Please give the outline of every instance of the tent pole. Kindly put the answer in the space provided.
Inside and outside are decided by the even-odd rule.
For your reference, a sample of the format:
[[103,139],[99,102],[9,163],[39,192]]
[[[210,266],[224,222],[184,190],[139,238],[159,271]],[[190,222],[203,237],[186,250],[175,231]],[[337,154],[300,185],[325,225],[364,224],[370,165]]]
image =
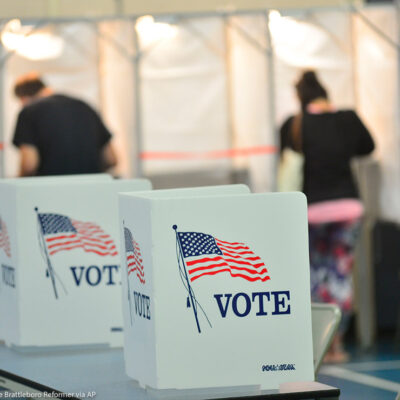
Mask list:
[[93,26],[96,37],[96,70],[97,74],[98,96],[98,102],[97,106],[99,111],[102,116],[104,115],[104,95],[102,78],[101,69],[101,49],[99,39],[100,38],[99,31],[99,27],[97,22],[95,22],[91,25]]
[[[235,126],[234,122],[233,101],[233,96],[234,96],[232,84],[231,50],[231,44],[229,34],[227,16],[223,18],[224,37],[225,45],[225,56],[224,58],[226,74],[226,86],[227,108],[229,143],[230,148],[233,149],[235,144]],[[230,159],[230,172],[229,174],[231,183],[236,183],[235,168],[235,164],[234,159]]]
[[[354,295],[356,307],[356,311],[355,316],[357,337],[359,342],[363,348],[369,348],[373,345],[375,337],[375,312],[373,266],[371,244],[372,230],[374,223],[374,218],[368,212],[364,217],[359,239],[355,252],[355,262],[353,274],[354,280]],[[349,16],[349,20],[351,36],[350,37],[352,65],[353,97],[356,111],[360,108],[359,85],[357,78],[358,61],[356,56],[355,25],[353,14],[350,9]],[[365,176],[362,172],[361,165],[357,162],[354,167],[360,180],[360,187],[366,187]]]
[[[275,107],[275,88],[274,57],[274,53],[271,32],[269,27],[269,23],[270,19],[269,11],[266,11],[265,16],[267,43],[266,55],[267,63],[267,78],[268,92],[267,96],[268,104],[268,124],[270,132],[274,142],[273,145],[278,148],[280,145],[280,139],[276,128],[275,119],[276,112]],[[278,164],[279,158],[276,154],[274,157],[272,170],[271,173],[271,183],[269,186],[269,190],[275,191],[277,186],[277,180]]]
[[133,56],[134,90],[135,112],[134,118],[135,118],[133,137],[131,143],[135,143],[135,146],[131,146],[131,159],[132,176],[141,177],[143,176],[143,171],[141,158],[142,148],[142,107],[141,98],[142,100],[141,91],[141,55],[139,39],[136,29],[136,24],[137,20],[136,17],[133,21],[134,26],[133,33],[134,57]]

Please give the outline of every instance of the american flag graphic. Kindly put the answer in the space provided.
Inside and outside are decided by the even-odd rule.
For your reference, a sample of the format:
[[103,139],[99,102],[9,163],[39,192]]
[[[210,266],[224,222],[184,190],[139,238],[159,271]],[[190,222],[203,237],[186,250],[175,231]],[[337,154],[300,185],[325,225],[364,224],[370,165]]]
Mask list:
[[80,248],[87,252],[95,253],[100,256],[116,256],[118,253],[115,244],[110,235],[106,234],[99,225],[91,222],[84,222],[72,219],[64,215],[48,213],[39,213],[38,216],[43,236],[50,256],[62,251],[67,251]]
[[7,257],[11,257],[11,249],[10,242],[6,225],[2,218],[0,218],[0,248],[2,248],[7,256]]
[[211,235],[197,232],[177,232],[178,238],[186,265],[190,281],[192,282],[204,276],[209,276],[225,272],[227,272],[233,277],[239,277],[251,282],[258,281],[266,281],[270,279],[265,265],[261,258],[255,255],[246,244],[237,242],[228,242],[215,238]]
[[137,242],[135,241],[131,232],[128,228],[124,227],[125,248],[128,274],[128,278],[131,273],[136,272],[136,275],[141,283],[145,285],[145,277],[142,258],[140,248]]

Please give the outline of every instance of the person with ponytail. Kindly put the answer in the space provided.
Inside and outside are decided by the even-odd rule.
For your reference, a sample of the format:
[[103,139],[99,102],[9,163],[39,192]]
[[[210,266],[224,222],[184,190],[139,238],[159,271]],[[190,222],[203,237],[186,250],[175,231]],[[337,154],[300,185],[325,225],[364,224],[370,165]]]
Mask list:
[[369,155],[374,149],[374,142],[368,130],[353,110],[337,110],[328,99],[328,93],[319,81],[314,71],[305,71],[296,84],[296,89],[301,108],[298,114],[287,119],[281,128],[281,150],[287,147],[304,155],[303,176],[303,191],[307,197],[308,205],[311,287],[312,301],[338,304],[342,312],[342,320],[337,334],[325,358],[325,362],[345,362],[349,357],[343,347],[343,336],[347,329],[353,308],[352,268],[354,257],[354,250],[364,210],[352,172],[350,163],[353,157]]

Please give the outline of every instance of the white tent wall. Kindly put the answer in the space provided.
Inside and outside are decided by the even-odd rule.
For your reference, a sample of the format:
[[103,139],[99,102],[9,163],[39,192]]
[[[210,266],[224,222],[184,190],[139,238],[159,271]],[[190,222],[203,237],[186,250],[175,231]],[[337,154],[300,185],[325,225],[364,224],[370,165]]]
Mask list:
[[[230,50],[229,54],[228,67],[231,72],[231,93],[234,139],[234,147],[240,149],[252,148],[256,149],[265,146],[276,146],[275,133],[271,123],[274,119],[271,106],[274,82],[269,81],[274,71],[269,70],[268,55],[270,48],[268,41],[268,22],[267,13],[258,15],[233,17],[228,20],[228,41]],[[275,179],[274,175],[276,153],[254,154],[247,157],[242,157],[235,159],[235,166],[248,169],[251,186],[253,191],[260,192],[274,190]]]
[[60,36],[65,38],[65,44],[62,54],[56,59],[33,61],[22,57],[16,54],[12,54],[4,65],[3,69],[4,87],[3,95],[4,111],[5,153],[5,177],[18,176],[18,153],[11,143],[16,121],[20,106],[13,94],[13,86],[17,77],[30,71],[36,71],[42,74],[45,82],[57,92],[68,94],[81,98],[98,110],[100,105],[99,100],[98,69],[97,36],[92,24],[77,23],[56,25],[52,28]]
[[[142,91],[143,151],[148,155],[156,153],[161,157],[150,157],[144,161],[144,171],[146,175],[165,173],[195,171],[207,169],[214,170],[230,168],[230,160],[209,158],[205,159],[199,158],[200,154],[231,148],[228,115],[227,84],[225,65],[225,55],[224,26],[220,18],[202,18],[198,19],[184,19],[173,23],[171,36],[153,43],[144,30],[139,36],[141,49],[143,53],[141,67]],[[174,157],[172,153],[180,153],[189,158]],[[162,158],[166,154],[170,154],[171,158]]]
[[[380,166],[380,176],[379,199],[380,209],[379,216],[385,219],[400,222],[400,172],[399,97],[399,48],[394,45],[399,39],[398,34],[399,30],[395,6],[363,9],[362,14],[394,43],[391,43],[372,29],[360,16],[354,15],[354,20],[356,84],[358,96],[357,107],[361,115],[374,134],[377,146],[375,154]],[[376,188],[371,189],[376,192]]]

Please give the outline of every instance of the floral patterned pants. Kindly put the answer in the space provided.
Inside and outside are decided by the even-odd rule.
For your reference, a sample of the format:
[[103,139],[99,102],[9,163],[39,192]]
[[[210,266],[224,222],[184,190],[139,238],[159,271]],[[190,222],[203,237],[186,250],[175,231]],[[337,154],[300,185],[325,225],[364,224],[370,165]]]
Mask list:
[[348,220],[348,221],[309,225],[310,266],[311,270],[311,294],[313,302],[333,303],[338,305],[342,312],[342,319],[339,329],[339,333],[343,334],[346,330],[353,310],[353,295],[352,268],[354,260],[354,251],[361,224],[361,219]]

